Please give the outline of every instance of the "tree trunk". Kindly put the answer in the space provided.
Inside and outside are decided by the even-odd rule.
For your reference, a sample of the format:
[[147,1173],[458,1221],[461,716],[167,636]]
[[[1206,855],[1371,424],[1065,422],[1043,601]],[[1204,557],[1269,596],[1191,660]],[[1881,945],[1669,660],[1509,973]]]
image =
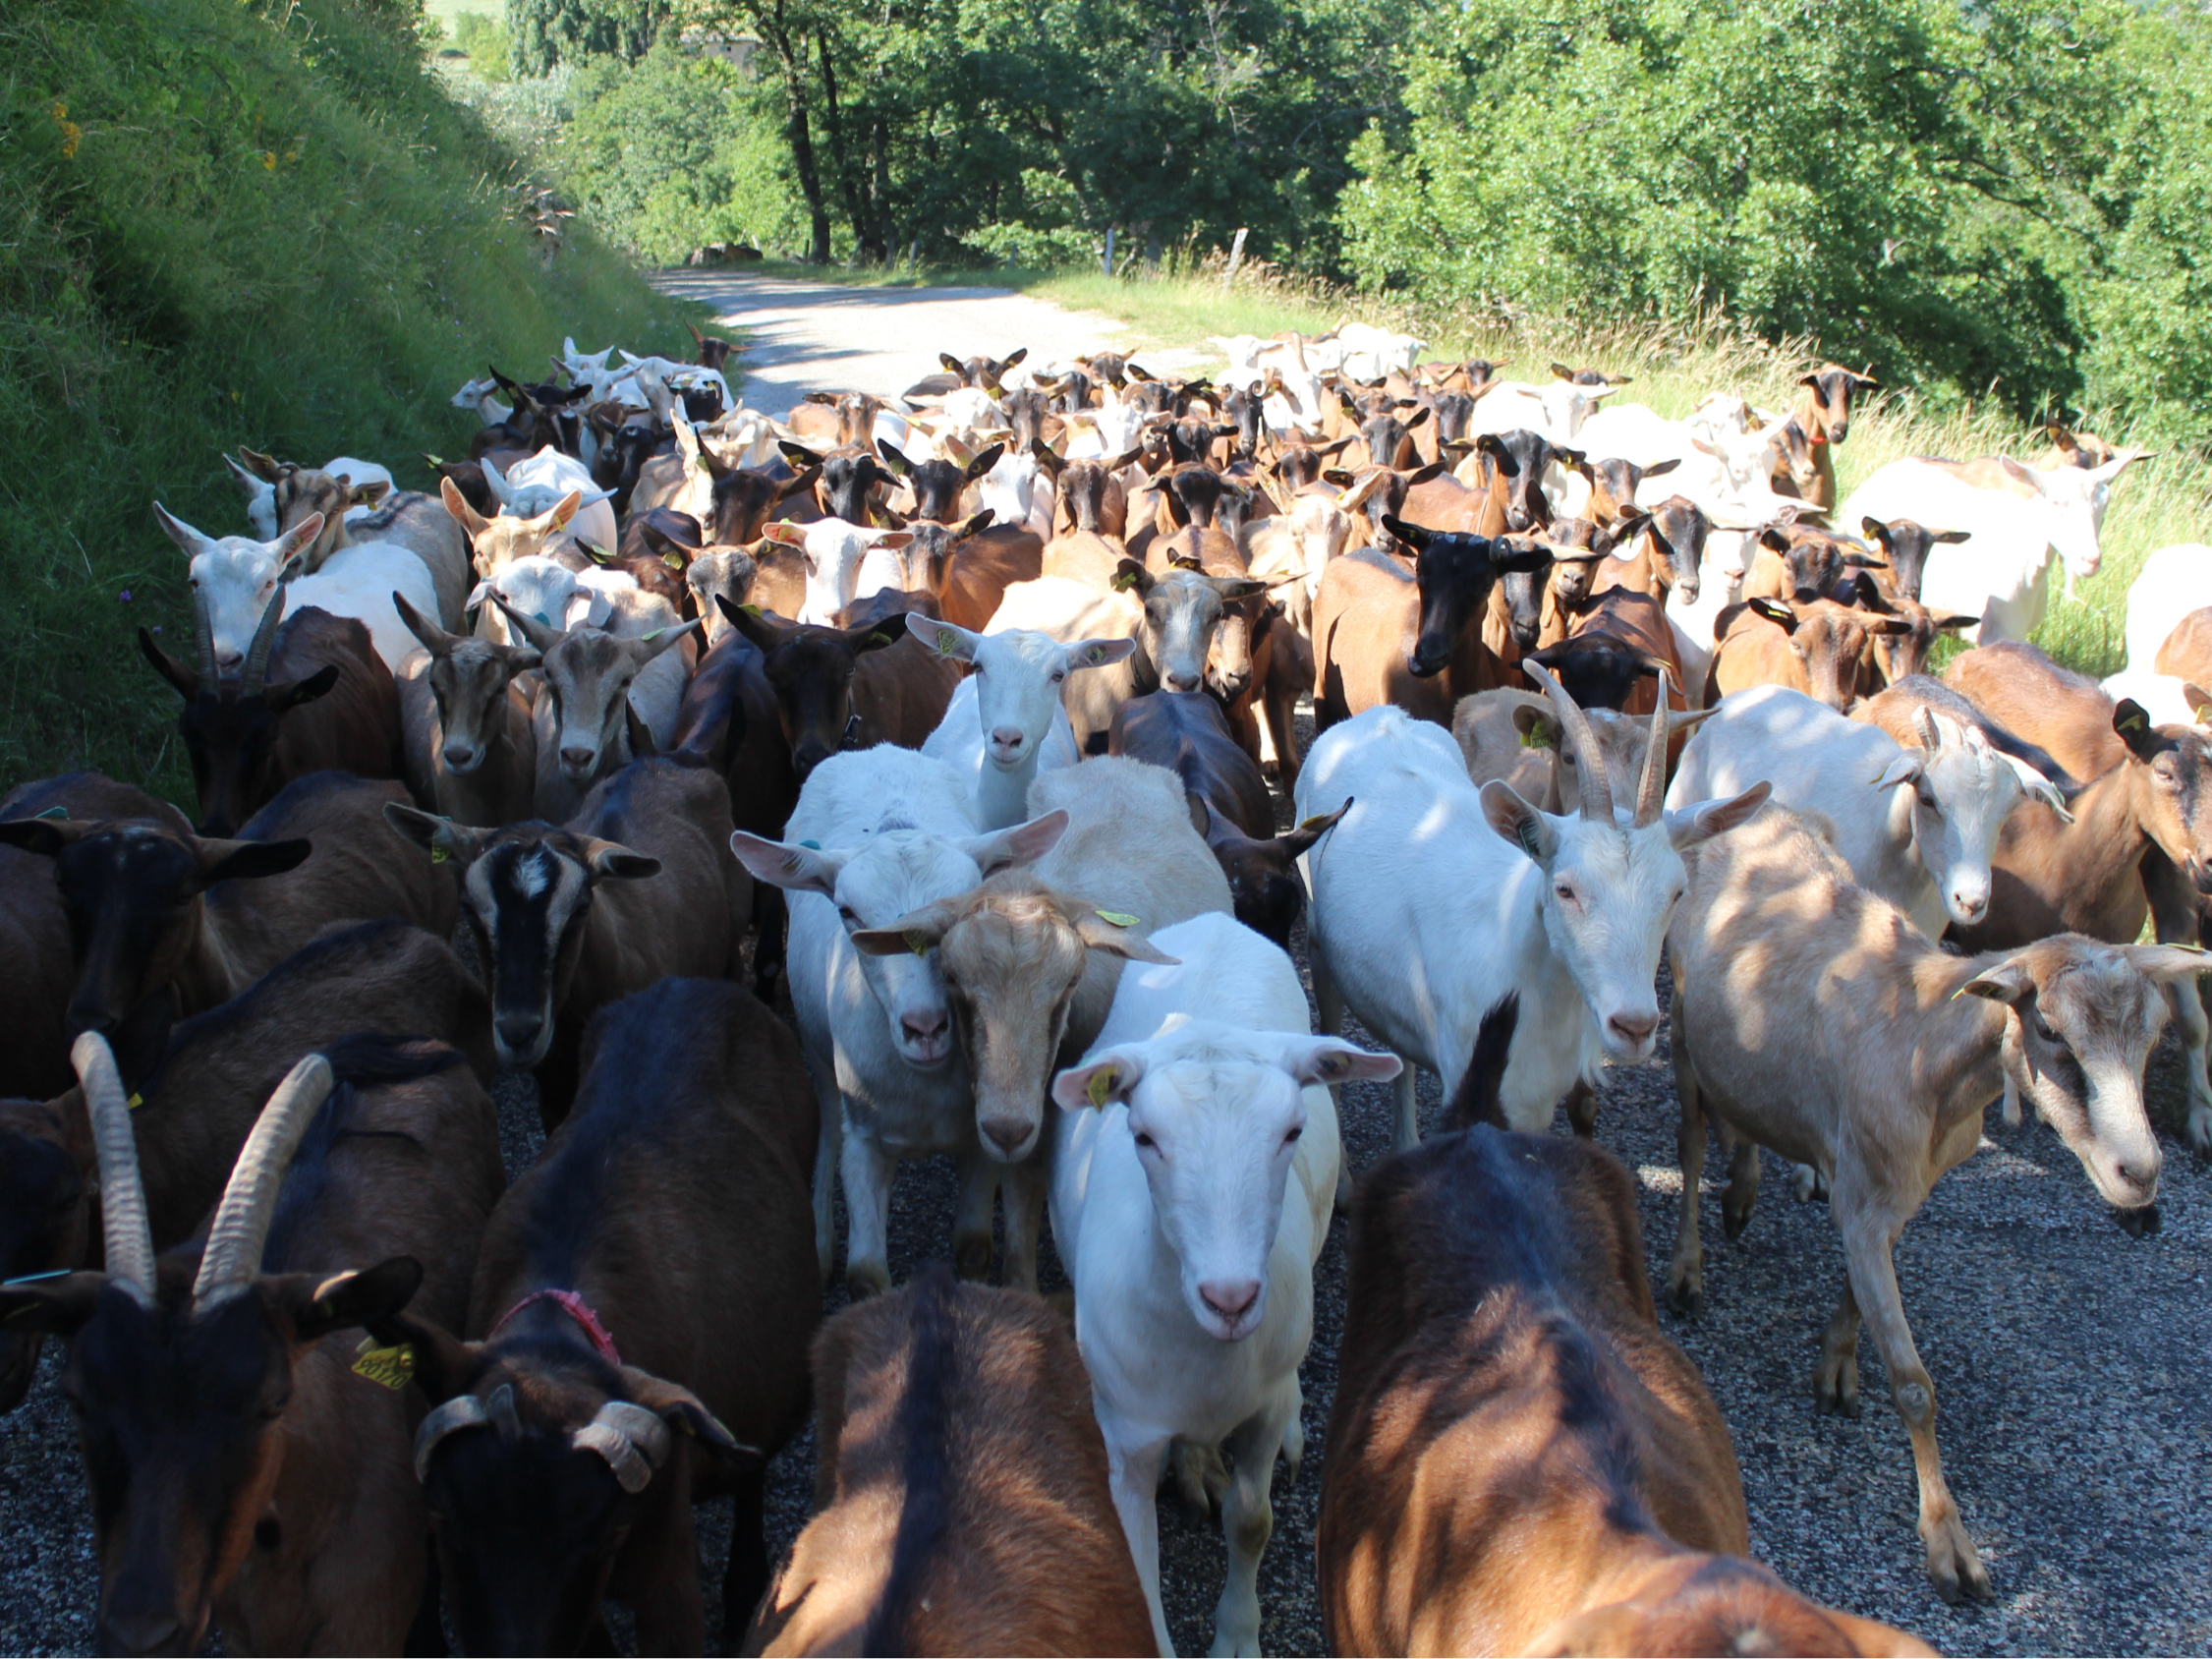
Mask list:
[[830,252],[830,228],[806,106],[804,67],[793,47],[782,18],[781,1],[772,8],[757,5],[751,9],[755,26],[775,52],[783,70],[787,102],[787,136],[797,176],[810,215],[811,249],[807,259],[813,264],[826,264]]

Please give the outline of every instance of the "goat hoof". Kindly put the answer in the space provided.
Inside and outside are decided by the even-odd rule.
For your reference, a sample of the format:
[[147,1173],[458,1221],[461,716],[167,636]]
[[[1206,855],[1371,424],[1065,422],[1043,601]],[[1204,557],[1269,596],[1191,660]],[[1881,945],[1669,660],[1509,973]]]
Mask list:
[[1706,1300],[1701,1286],[1685,1281],[1669,1283],[1666,1294],[1667,1304],[1673,1312],[1685,1319],[1694,1320],[1701,1318]]
[[1970,1542],[1954,1522],[1957,1536],[1941,1535],[1929,1546],[1928,1573],[1937,1593],[1948,1604],[1956,1605],[1964,1599],[1986,1602],[1994,1600],[1994,1590],[1987,1571]]
[[2158,1206],[2153,1204],[2135,1209],[2116,1210],[2112,1212],[2113,1220],[2120,1230],[2131,1237],[2139,1239],[2157,1235],[2162,1230],[2162,1220]]
[[2186,1116],[2185,1132],[2188,1145],[2201,1157],[2212,1156],[2212,1107],[2200,1103],[2191,1106]]
[[857,1302],[872,1295],[887,1293],[891,1287],[887,1266],[872,1262],[848,1265],[847,1286],[850,1300]]
[[1816,1371],[1814,1386],[1816,1414],[1830,1414],[1852,1418],[1860,1417],[1861,1407],[1854,1365],[1848,1369],[1841,1368],[1832,1373],[1824,1366]]
[[1749,1226],[1755,1212],[1755,1199],[1738,1205],[1725,1200],[1723,1208],[1724,1230],[1726,1238],[1731,1243],[1737,1240]]

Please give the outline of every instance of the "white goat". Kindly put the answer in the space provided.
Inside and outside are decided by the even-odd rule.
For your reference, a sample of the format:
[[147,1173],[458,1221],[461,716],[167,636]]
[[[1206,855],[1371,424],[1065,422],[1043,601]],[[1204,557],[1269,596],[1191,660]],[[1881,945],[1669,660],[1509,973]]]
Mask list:
[[972,1084],[934,951],[870,956],[855,949],[847,937],[856,929],[886,927],[913,911],[968,891],[993,871],[1034,859],[1056,843],[1068,821],[1063,812],[989,834],[978,832],[964,781],[941,762],[888,745],[831,756],[810,772],[782,843],[738,831],[731,849],[754,877],[790,892],[788,962],[795,1019],[821,1108],[821,1146],[815,1183],[818,1251],[825,1282],[835,1261],[828,1180],[840,1169],[849,1218],[847,1280],[863,1293],[889,1289],[888,1210],[897,1160],[950,1152],[961,1172],[953,1252],[963,1272],[979,1278],[991,1262],[993,1203],[1001,1167],[980,1148]]
[[1428,342],[1410,335],[1395,333],[1359,322],[1341,323],[1335,331],[1336,340],[1346,351],[1339,367],[1343,376],[1365,383],[1380,380],[1391,373],[1409,374]]
[[1075,766],[1081,758],[1065,709],[1063,687],[1072,672],[1122,662],[1137,650],[1134,638],[1084,640],[1067,646],[1043,633],[1014,629],[985,636],[918,613],[908,617],[907,634],[949,658],[974,664],[974,672],[960,682],[942,719],[921,750],[952,767],[969,786],[981,827],[1001,829],[1026,818],[1029,787],[1040,771]]
[[1585,422],[1592,417],[1600,401],[1619,388],[1607,385],[1585,385],[1557,377],[1541,386],[1525,381],[1490,381],[1477,391],[1474,410],[1465,435],[1470,439],[1485,433],[1503,433],[1520,429],[1537,430],[1558,446],[1575,443]]
[[1411,1065],[1436,1071],[1449,1093],[1466,1067],[1482,1012],[1516,989],[1523,1008],[1501,1097],[1512,1128],[1544,1131],[1563,1096],[1595,1086],[1604,1058],[1640,1061],[1652,1054],[1660,1016],[1654,983],[1663,931],[1683,881],[1679,851],[1746,819],[1768,795],[1762,783],[1728,801],[1702,802],[1661,818],[1667,725],[1664,694],[1654,717],[1632,818],[1617,820],[1599,746],[1582,713],[1543,668],[1526,665],[1548,694],[1580,767],[1582,797],[1577,817],[1548,815],[1497,780],[1475,788],[1451,735],[1391,706],[1377,707],[1325,732],[1309,753],[1294,791],[1301,820],[1353,801],[1335,828],[1305,855],[1314,982],[1324,1030],[1338,1030],[1346,1007],[1410,1064],[1398,1082],[1393,1144],[1402,1149],[1417,1138]]
[[478,376],[467,381],[449,400],[451,407],[476,413],[483,425],[496,425],[511,418],[513,411],[510,405],[500,402],[497,397],[498,383],[489,376]]
[[1312,1340],[1312,1267],[1324,1244],[1341,1158],[1335,1112],[1325,1084],[1396,1075],[1398,1060],[1308,1032],[1306,1004],[1292,961],[1278,948],[1226,916],[1209,914],[1158,931],[1152,940],[1175,964],[1130,963],[1094,1048],[1053,1081],[1052,1098],[1064,1109],[1051,1194],[1052,1230],[1075,1287],[1077,1333],[1107,1453],[1112,1493],[1150,1604],[1161,1653],[1173,1652],[1161,1603],[1156,1488],[1170,1440],[1226,1448],[1234,1470],[1221,1521],[1230,1563],[1216,1616],[1215,1654],[1261,1652],[1257,1570],[1272,1527],[1271,1486],[1278,1451],[1296,1467],[1303,1452],[1298,1370]]
[[[496,593],[512,609],[563,634],[585,626],[602,629],[618,638],[652,641],[681,620],[665,600],[642,590],[626,572],[605,570],[573,571],[548,557],[538,555],[513,560],[477,585],[468,601],[475,609]],[[627,694],[630,705],[661,748],[671,744],[693,659],[693,647],[687,646],[652,658],[640,669]],[[503,621],[506,615],[494,605],[491,612]]]
[[773,520],[763,527],[764,538],[800,550],[806,570],[805,596],[797,622],[822,626],[833,625],[837,613],[860,597],[859,584],[863,562],[873,548],[903,549],[912,540],[911,532],[860,528],[839,519],[825,518],[805,525]]
[[2212,547],[2200,543],[2163,546],[2150,553],[2127,590],[2125,628],[2127,672],[2138,674],[2155,674],[2158,653],[2179,622],[2193,611],[2212,605]]
[[588,470],[580,461],[549,445],[503,473],[488,457],[480,463],[487,484],[501,503],[501,515],[526,520],[539,517],[553,509],[572,491],[581,496],[579,509],[567,527],[568,538],[611,553],[619,543],[609,491],[596,488]]
[[284,610],[314,605],[334,615],[359,619],[368,629],[379,657],[395,674],[421,648],[391,601],[398,592],[425,616],[440,614],[436,586],[426,565],[413,550],[396,543],[366,543],[339,548],[312,575],[287,577],[301,551],[320,536],[323,516],[314,513],[281,538],[264,542],[243,537],[210,538],[154,504],[160,526],[189,556],[192,588],[207,601],[216,666],[225,673],[238,670],[269,603],[284,590]]
[[1671,806],[1746,788],[1754,779],[1767,779],[1778,802],[1793,811],[1815,813],[1835,827],[1837,847],[1859,885],[1892,902],[1931,939],[1940,938],[1948,922],[1975,925],[1987,914],[1992,889],[1992,862],[2005,821],[2023,798],[2032,794],[2063,813],[2064,801],[2053,784],[2026,763],[1992,747],[1980,730],[1940,712],[1920,710],[1915,723],[1923,746],[1902,747],[1878,727],[1848,718],[1811,698],[1782,686],[1764,685],[1725,697],[1686,746],[1668,797]]

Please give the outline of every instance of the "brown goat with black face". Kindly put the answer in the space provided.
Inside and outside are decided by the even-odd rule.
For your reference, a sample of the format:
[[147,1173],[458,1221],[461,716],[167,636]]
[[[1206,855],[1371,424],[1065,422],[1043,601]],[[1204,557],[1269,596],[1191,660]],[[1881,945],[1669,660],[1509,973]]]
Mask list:
[[[217,673],[205,599],[197,601],[198,669],[167,656],[142,628],[138,644],[151,665],[185,701],[178,724],[195,776],[203,834],[227,835],[290,782],[316,772],[335,771],[374,779],[403,776],[400,711],[391,675],[362,622],[308,605],[285,616],[282,590],[266,609],[238,676]],[[406,601],[395,594],[395,603],[407,614]]]
[[1453,1108],[1457,1129],[1388,1159],[1363,1181],[1356,1205],[1339,1386],[1330,1424],[1317,1546],[1323,1606],[1332,1650],[1339,1654],[1692,1653],[1894,1654],[1931,1651],[1901,1632],[1813,1605],[1750,1561],[1740,1478],[1727,1428],[1692,1362],[1657,1328],[1630,1175],[1613,1156],[1588,1141],[1505,1132],[1496,1097],[1517,1009],[1511,998],[1487,1013]]
[[433,1607],[424,1621],[426,1512],[408,1471],[407,1356],[367,1352],[357,1328],[419,1299],[427,1317],[463,1306],[482,1228],[503,1184],[494,1110],[458,1052],[437,1044],[366,1036],[343,1038],[293,1066],[258,1116],[203,1235],[157,1258],[134,1153],[132,1116],[105,1041],[88,1033],[76,1046],[100,1168],[107,1270],[0,1289],[0,1324],[71,1338],[62,1386],[76,1413],[93,1505],[100,1582],[97,1635],[105,1652],[194,1653],[215,1624],[230,1650],[251,1653],[398,1653],[415,1631],[435,1631]]
[[574,1653],[606,1640],[599,1603],[611,1593],[635,1609],[641,1652],[698,1654],[705,1639],[691,1510],[694,1500],[734,1491],[738,1514],[723,1589],[727,1621],[739,1630],[768,1577],[762,1510],[766,1460],[804,1424],[808,1402],[807,1344],[821,1318],[810,1187],[818,1131],[816,1102],[795,1038],[749,994],[726,982],[671,978],[610,1006],[592,1022],[577,1111],[491,1217],[465,1326],[400,1317],[376,1333],[418,1351],[418,1381],[435,1405],[415,1439],[415,1466],[427,1492],[448,1605],[466,1650],[475,1653]]
[[918,748],[944,715],[958,673],[920,646],[906,647],[906,613],[899,611],[840,628],[789,623],[750,607],[723,606],[724,617],[763,658],[764,671],[775,697],[780,727],[799,782],[822,761],[845,747],[867,748],[885,741]]
[[658,758],[636,761],[595,787],[576,816],[563,828],[533,821],[487,831],[466,827],[396,802],[384,814],[401,836],[460,863],[464,909],[488,971],[495,1048],[501,1063],[537,1071],[540,1112],[548,1130],[562,1121],[574,1097],[584,1027],[597,1009],[669,974],[723,975],[738,971],[743,931],[752,911],[751,882],[727,849],[732,829],[727,789],[713,773]]
[[1233,736],[1217,703],[1205,696],[1160,691],[1127,702],[1116,713],[1108,734],[1108,753],[1150,763],[1179,775],[1191,806],[1193,826],[1206,839],[1228,883],[1237,919],[1288,950],[1290,931],[1303,913],[1306,894],[1296,861],[1342,813],[1320,816],[1277,837],[1274,832],[1274,803],[1258,766]]
[[397,839],[376,819],[380,807],[407,799],[403,785],[321,772],[291,783],[231,839],[200,838],[160,818],[0,821],[0,841],[52,859],[71,934],[76,982],[68,1011],[69,1030],[118,1033],[137,1015],[153,1019],[155,1033],[171,1019],[211,1007],[235,995],[335,921],[399,916],[441,938],[450,933],[457,909],[452,882],[425,854]]
[[[445,944],[401,921],[386,920],[331,931],[288,958],[232,1001],[178,1024],[163,1044],[157,1031],[146,1044],[124,1037],[117,1058],[125,1085],[140,1101],[132,1113],[148,1218],[157,1248],[184,1240],[217,1199],[259,1105],[297,1059],[350,1033],[369,1031],[429,1039],[463,1051],[482,1083],[492,1076],[488,1001]],[[0,1281],[98,1263],[91,1220],[99,1183],[85,1097],[74,1084],[62,1084],[46,1099],[0,1100]],[[38,1339],[0,1337],[0,1409],[11,1408],[30,1386]]]
[[958,1284],[942,1263],[924,1268],[907,1287],[846,1308],[815,1340],[814,1365],[821,1426],[815,1515],[748,1632],[743,1651],[769,1655],[861,1652],[952,1656],[978,1653],[1134,1654],[1153,1650],[1151,1618],[1109,1489],[1105,1449],[1094,1413],[1090,1381],[1066,1320],[1031,1293]]

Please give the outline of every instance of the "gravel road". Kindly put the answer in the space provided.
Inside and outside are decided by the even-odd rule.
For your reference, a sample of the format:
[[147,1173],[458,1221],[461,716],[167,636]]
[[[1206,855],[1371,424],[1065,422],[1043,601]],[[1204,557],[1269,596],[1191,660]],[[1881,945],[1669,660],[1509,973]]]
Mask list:
[[[1005,289],[975,287],[919,288],[852,287],[821,282],[736,275],[723,271],[671,271],[654,277],[663,292],[712,305],[719,321],[747,333],[742,398],[746,406],[781,418],[811,390],[858,390],[888,398],[940,370],[938,354],[998,356],[1024,346],[1038,365],[1107,349],[1126,349],[1127,325],[1101,315],[1075,312]],[[1197,351],[1145,351],[1146,366],[1175,370],[1202,360]]]

